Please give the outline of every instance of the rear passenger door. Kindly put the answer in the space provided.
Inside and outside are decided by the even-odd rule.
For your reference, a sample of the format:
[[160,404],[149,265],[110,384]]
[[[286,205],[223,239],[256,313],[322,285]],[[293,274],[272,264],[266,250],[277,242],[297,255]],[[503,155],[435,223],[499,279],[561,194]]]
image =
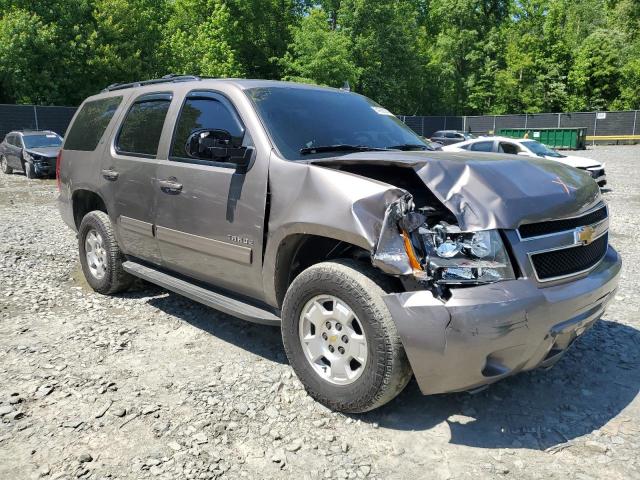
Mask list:
[[112,204],[107,206],[115,220],[120,246],[125,253],[158,265],[161,263],[161,256],[154,232],[155,203],[157,186],[158,147],[163,127],[172,99],[172,94],[162,92],[144,94],[133,99],[124,118],[115,134],[108,153],[103,158],[101,173],[104,185],[105,197]]

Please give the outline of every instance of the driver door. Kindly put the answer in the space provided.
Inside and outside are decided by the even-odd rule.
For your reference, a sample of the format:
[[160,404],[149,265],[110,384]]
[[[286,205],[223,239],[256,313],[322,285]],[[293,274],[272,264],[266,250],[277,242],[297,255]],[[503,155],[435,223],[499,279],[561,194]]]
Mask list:
[[218,92],[194,91],[186,95],[176,122],[167,160],[160,163],[157,173],[158,179],[156,217],[156,235],[165,268],[218,287],[226,288],[253,297],[262,297],[262,256],[265,208],[267,195],[268,151],[254,151],[252,163],[245,173],[233,162],[192,157],[186,152],[190,137],[198,131],[209,130],[226,131],[236,138],[242,138],[242,146],[253,147],[250,133],[246,129],[237,110],[228,98]]

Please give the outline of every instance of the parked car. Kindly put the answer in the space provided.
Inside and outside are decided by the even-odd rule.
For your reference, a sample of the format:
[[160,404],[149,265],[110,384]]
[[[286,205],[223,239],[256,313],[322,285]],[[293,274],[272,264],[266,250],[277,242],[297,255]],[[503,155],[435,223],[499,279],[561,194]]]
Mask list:
[[434,133],[431,137],[431,141],[439,143],[442,145],[449,145],[458,143],[467,140],[472,139],[477,137],[467,132],[455,130],[442,130]]
[[22,170],[28,178],[33,178],[56,175],[56,161],[63,139],[56,133],[52,131],[24,131],[13,131],[7,134],[0,146],[0,167],[4,174],[12,174],[14,169]]
[[442,151],[444,146],[440,143],[431,141],[430,139],[421,136],[421,140],[427,145],[428,149],[428,150],[435,151]]
[[482,137],[445,147],[444,150],[451,151],[465,151],[488,152],[503,153],[535,158],[543,158],[560,162],[578,169],[588,172],[600,187],[604,187],[607,183],[605,165],[595,160],[587,158],[571,155],[566,155],[555,150],[535,140],[527,139],[517,139],[497,136],[495,137]]
[[63,219],[77,234],[80,262],[88,284],[97,292],[110,295],[128,288],[136,276],[234,316],[281,327],[284,347],[292,367],[311,396],[334,410],[363,413],[395,398],[414,374],[424,395],[475,389],[518,372],[554,365],[571,344],[599,319],[617,287],[622,260],[608,242],[608,209],[595,182],[584,172],[542,159],[427,151],[420,138],[388,111],[361,95],[322,87],[271,81],[171,77],[159,80],[112,86],[82,103],[67,133],[59,163],[59,206]]

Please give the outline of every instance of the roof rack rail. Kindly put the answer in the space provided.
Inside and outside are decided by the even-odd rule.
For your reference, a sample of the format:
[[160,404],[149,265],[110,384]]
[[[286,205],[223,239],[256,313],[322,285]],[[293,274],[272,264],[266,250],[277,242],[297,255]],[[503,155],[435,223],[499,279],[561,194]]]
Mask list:
[[201,77],[193,75],[184,75],[168,74],[159,79],[154,79],[142,81],[126,83],[115,83],[106,87],[102,92],[107,92],[132,88],[149,85],[178,82],[201,80]]

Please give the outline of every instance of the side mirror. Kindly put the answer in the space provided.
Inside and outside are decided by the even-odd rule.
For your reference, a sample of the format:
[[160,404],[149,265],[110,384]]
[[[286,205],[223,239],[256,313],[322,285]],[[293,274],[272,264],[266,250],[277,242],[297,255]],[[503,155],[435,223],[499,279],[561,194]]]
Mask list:
[[227,130],[219,130],[203,129],[193,132],[187,139],[185,146],[185,150],[189,158],[231,163],[237,165],[239,173],[245,173],[250,164],[253,151],[253,148],[242,146],[243,136],[232,136]]

